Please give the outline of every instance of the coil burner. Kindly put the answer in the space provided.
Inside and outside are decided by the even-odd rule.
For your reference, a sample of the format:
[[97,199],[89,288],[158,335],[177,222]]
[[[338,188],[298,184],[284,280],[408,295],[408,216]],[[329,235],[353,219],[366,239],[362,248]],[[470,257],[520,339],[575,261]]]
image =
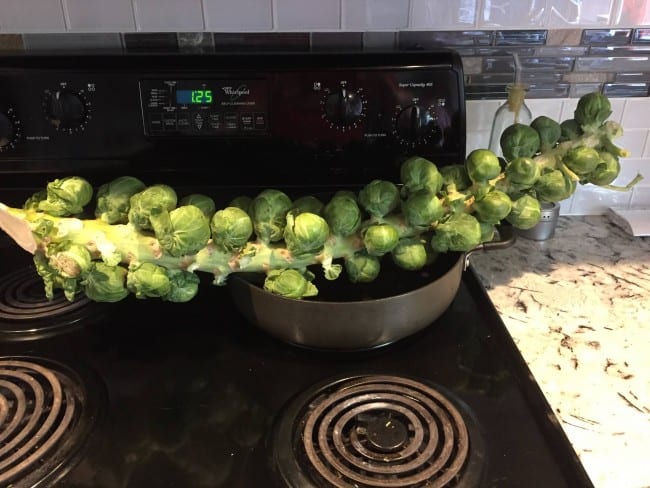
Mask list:
[[58,363],[38,358],[0,357],[0,486],[10,486],[14,488],[52,486],[76,464],[98,416],[100,405],[99,388],[93,388],[72,370]]
[[0,341],[35,339],[40,339],[73,330],[83,324],[87,324],[90,317],[97,317],[98,305],[83,295],[72,302],[68,301],[60,290],[56,291],[53,299],[49,300],[45,297],[42,280],[31,267],[25,267],[3,276],[0,282]]
[[282,478],[292,487],[446,487],[476,486],[480,479],[484,457],[484,446],[471,417],[462,411],[461,404],[438,387],[403,377],[370,375],[341,379],[313,389],[296,398],[285,411],[275,431],[274,460]]

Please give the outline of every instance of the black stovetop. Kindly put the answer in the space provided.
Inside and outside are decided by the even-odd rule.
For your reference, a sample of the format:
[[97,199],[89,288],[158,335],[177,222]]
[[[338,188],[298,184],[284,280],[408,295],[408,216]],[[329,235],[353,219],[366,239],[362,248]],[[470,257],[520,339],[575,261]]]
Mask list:
[[[244,321],[231,302],[227,289],[204,283],[198,296],[187,305],[132,299],[106,306],[90,302],[84,309],[81,321],[71,332],[52,337],[23,341],[6,341],[1,344],[3,358],[16,356],[71,372],[88,392],[84,407],[95,423],[87,442],[75,452],[74,468],[62,461],[55,475],[63,477],[57,487],[187,487],[218,486],[235,487],[286,486],[272,458],[287,456],[275,450],[284,412],[295,415],[291,400],[312,390],[319,383],[378,374],[418,380],[447,394],[469,424],[470,456],[457,486],[515,486],[566,487],[591,486],[588,479],[471,267],[465,274],[457,297],[442,317],[419,334],[380,349],[350,353],[318,352],[279,342]],[[14,269],[29,273],[30,256],[3,241],[2,275],[9,276]]]

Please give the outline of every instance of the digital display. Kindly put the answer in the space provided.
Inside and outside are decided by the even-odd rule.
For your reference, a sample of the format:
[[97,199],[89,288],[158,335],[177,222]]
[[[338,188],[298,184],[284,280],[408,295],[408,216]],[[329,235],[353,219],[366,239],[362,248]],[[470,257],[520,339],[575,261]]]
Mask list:
[[179,104],[211,104],[213,101],[213,91],[209,89],[202,89],[198,90],[176,90],[176,102]]

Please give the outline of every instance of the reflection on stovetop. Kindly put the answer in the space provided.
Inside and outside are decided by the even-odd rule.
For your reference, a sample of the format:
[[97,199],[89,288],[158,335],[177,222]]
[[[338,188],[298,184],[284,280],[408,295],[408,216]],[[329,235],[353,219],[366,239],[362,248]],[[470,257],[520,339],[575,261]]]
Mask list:
[[[467,475],[472,465],[481,464],[479,486],[584,486],[568,452],[553,440],[554,427],[546,418],[547,412],[531,402],[525,377],[512,360],[495,324],[485,317],[494,311],[484,301],[472,272],[467,271],[455,301],[434,325],[396,344],[369,351],[349,353],[319,352],[281,343],[244,321],[235,309],[225,288],[211,286],[207,276],[198,296],[189,303],[179,304],[131,298],[105,307],[64,332],[32,340],[2,342],[2,356],[28,356],[39,361],[55,361],[71,371],[93,371],[100,385],[91,387],[95,398],[102,398],[103,415],[96,414],[81,453],[66,462],[73,467],[56,486],[100,488],[156,486],[183,487],[287,487],[282,468],[276,465],[277,433],[297,400],[318,391],[318,386],[379,375],[435,386],[449,395],[449,402],[468,424],[468,453],[446,486],[475,486],[476,478]],[[406,450],[406,457],[397,464],[410,466],[420,462],[425,449],[444,450],[449,427],[434,422],[439,433],[412,430],[430,414],[415,400],[416,417],[384,404],[344,417],[333,417],[336,431],[314,434],[320,445],[313,448],[318,460],[325,445],[338,457],[342,449],[351,458],[343,462],[345,473],[361,461],[360,452],[375,457],[382,451],[389,460]],[[423,482],[416,474],[429,471],[437,461],[427,460],[404,482],[384,472],[374,475],[358,467],[361,486],[433,486],[440,473]],[[12,276],[29,266],[30,257],[17,255],[2,261],[2,276]],[[316,469],[308,469],[298,486],[332,486]],[[380,425],[385,419],[398,426],[396,432]],[[313,408],[324,397],[318,392],[310,402]],[[413,404],[414,393],[408,393],[406,403]],[[45,486],[27,482],[13,486]],[[396,484],[381,484],[387,477]],[[0,397],[8,396],[0,385]],[[336,465],[326,458],[328,469]]]

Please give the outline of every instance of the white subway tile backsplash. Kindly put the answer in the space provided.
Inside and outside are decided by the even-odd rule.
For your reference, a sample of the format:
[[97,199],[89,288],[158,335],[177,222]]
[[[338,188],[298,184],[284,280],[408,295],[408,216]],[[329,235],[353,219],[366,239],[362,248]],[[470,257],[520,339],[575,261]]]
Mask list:
[[397,30],[408,27],[409,11],[410,0],[343,0],[342,7],[342,28],[350,30],[363,30],[370,29],[374,30],[391,29]]
[[634,179],[638,174],[642,175],[644,179],[641,181],[646,185],[650,185],[650,159],[646,158],[622,158],[620,162],[621,164],[621,170],[619,176],[612,184],[620,186],[624,186]]
[[608,25],[614,14],[614,0],[591,0],[587,1],[575,0],[547,0],[548,17],[545,20],[546,25],[550,27],[570,27],[583,26],[587,27]]
[[643,186],[639,185],[633,188],[630,203],[630,207],[650,207],[650,186]]
[[266,31],[273,28],[272,13],[272,0],[203,0],[206,29],[211,30],[234,31]]
[[586,185],[579,185],[573,196],[573,202],[571,206],[571,213],[575,215],[587,215],[604,214],[609,207],[627,207],[630,202],[632,192],[623,192],[613,191],[588,184]]
[[543,26],[546,12],[545,2],[535,1],[536,0],[500,1],[485,0],[479,12],[478,21],[479,28],[500,27],[507,29],[510,28],[534,28]]
[[471,100],[466,102],[466,126],[468,132],[479,131],[490,131],[495,113],[499,106],[503,104],[503,100],[486,100],[482,101],[476,100]]
[[563,102],[562,99],[531,99],[526,101],[526,103],[531,111],[533,118],[541,116],[546,116],[555,120],[559,120],[562,109]]
[[110,2],[105,0],[63,0],[63,3],[69,29],[75,31],[95,32],[106,31],[118,32],[133,31],[135,28],[132,0],[111,0]]
[[66,27],[62,5],[60,0],[0,0],[0,26],[3,32],[27,33],[36,32],[41,33],[64,32]]
[[643,156],[649,129],[631,129],[625,128],[623,135],[615,140],[615,144],[628,150],[631,158],[639,158]]
[[626,101],[621,122],[625,129],[642,128],[646,128],[650,126],[648,114],[650,113],[650,98],[632,98],[626,100]]
[[411,10],[410,27],[420,29],[435,28],[448,30],[451,29],[466,29],[475,27],[478,8],[478,0],[411,0]]
[[156,32],[169,31],[183,31],[204,30],[204,23],[202,5],[201,0],[133,0],[137,30],[142,31]]
[[570,98],[572,99],[567,99],[563,101],[562,109],[561,114],[561,121],[574,118],[574,112],[578,102],[578,98]]
[[466,144],[466,154],[469,154],[472,150],[477,149],[483,149],[488,148],[489,144],[490,133],[489,129],[484,131],[475,131],[467,133]]
[[339,30],[341,26],[340,18],[341,16],[340,1],[306,0],[275,0],[275,6],[277,23],[276,30],[299,30],[303,31],[316,30]]

